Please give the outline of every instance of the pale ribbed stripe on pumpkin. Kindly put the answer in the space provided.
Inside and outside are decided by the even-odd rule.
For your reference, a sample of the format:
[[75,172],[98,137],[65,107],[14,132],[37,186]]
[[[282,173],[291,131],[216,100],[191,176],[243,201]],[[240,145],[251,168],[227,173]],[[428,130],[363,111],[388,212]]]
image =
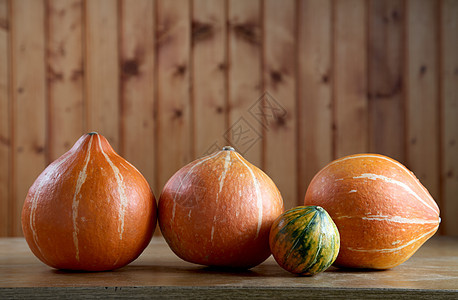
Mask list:
[[89,140],[89,144],[88,144],[86,156],[84,161],[84,165],[82,169],[79,173],[77,180],[75,191],[72,202],[72,210],[73,232],[73,240],[75,248],[76,253],[75,257],[78,262],[79,260],[79,255],[78,234],[79,230],[78,229],[77,222],[79,202],[80,199],[78,197],[82,186],[85,182],[87,177],[87,167],[90,160],[90,156],[93,136],[91,136]]
[[256,233],[255,240],[258,236],[261,228],[262,222],[262,215],[263,211],[261,191],[259,185],[259,183],[253,171],[243,160],[244,159],[240,157],[238,153],[235,153],[239,159],[246,167],[249,171],[253,179],[253,181],[257,198],[258,218],[257,232]]
[[218,196],[219,194],[222,190],[224,183],[225,178],[228,170],[232,163],[231,160],[231,151],[225,151],[227,152],[225,160],[224,167],[223,171],[220,177],[219,190],[217,196],[216,203],[218,200]]
[[394,184],[399,186],[412,195],[418,200],[426,206],[435,212],[437,212],[434,208],[429,205],[411,189],[408,185],[404,183],[385,176],[376,174],[369,173],[365,173],[358,176],[352,178],[355,179],[361,179],[365,178],[366,179],[375,180],[379,179],[385,181],[385,182]]
[[[224,164],[224,168],[221,175],[219,179],[219,189],[216,196],[215,202],[218,203],[219,195],[221,192],[224,185],[225,178],[227,173],[229,169],[232,164],[231,157],[231,151],[223,151],[221,152],[226,152],[226,155]],[[215,228],[214,229],[214,224],[216,221],[216,214],[214,218],[213,217],[213,222],[211,230],[211,241],[213,241],[214,232]]]
[[[373,158],[382,159],[386,161],[390,162],[399,167],[404,171],[412,178],[414,179],[414,180],[425,194],[431,201],[433,204],[437,205],[434,200],[426,189],[425,187],[420,184],[419,185],[418,179],[414,176],[412,172],[408,170],[405,166],[391,159],[378,155],[373,155],[368,154],[364,155],[358,155],[340,158],[330,163],[322,169],[319,173],[331,166],[337,163],[352,159],[369,158]],[[438,207],[435,211],[439,213]],[[343,180],[341,179],[335,179],[338,180]]]
[[436,227],[429,231],[403,245],[395,248],[381,249],[358,249],[350,247],[347,247],[347,249],[352,251],[359,252],[363,252],[374,253],[378,252],[382,253],[399,251],[400,250],[424,238],[428,237],[432,234],[437,231],[438,227],[437,225]]
[[211,230],[211,242],[213,242],[214,230],[215,230],[214,226],[214,222],[215,224],[217,217],[216,219],[216,214],[213,218],[213,224]]
[[369,215],[364,217],[352,216],[338,216],[334,219],[340,219],[349,218],[367,220],[382,221],[399,223],[412,224],[436,224],[439,222],[436,220],[429,220],[413,218],[413,219],[404,218],[399,216],[394,216],[374,215]]
[[[35,245],[40,253],[42,254],[42,259],[46,260],[40,247],[38,243],[38,238],[35,227],[36,223],[35,222],[35,217],[38,201],[37,202],[38,197],[41,192],[41,190],[46,183],[48,183],[48,178],[42,178],[39,185],[38,186],[35,193],[30,202],[31,202],[31,207],[29,223]],[[66,161],[70,156],[68,153],[67,156],[61,158],[61,160],[54,165],[53,168],[56,169],[66,162]],[[47,174],[51,174],[53,170],[48,170]]]
[[221,152],[217,152],[207,157],[202,158],[201,160],[196,163],[191,167],[190,168],[186,174],[183,179],[180,180],[180,184],[174,197],[173,201],[172,216],[171,220],[173,221],[175,217],[176,203],[176,199],[181,190],[183,181],[187,181],[186,180],[190,173],[191,174],[194,169],[194,168],[211,159],[217,156]]
[[128,201],[126,196],[125,193],[125,188],[122,175],[120,174],[119,170],[113,163],[108,156],[103,150],[100,139],[100,135],[97,135],[98,140],[100,149],[101,152],[111,167],[114,173],[117,182],[118,192],[120,197],[121,203],[121,208],[119,211],[120,228],[117,229],[120,233],[120,238],[122,241],[122,237],[124,229],[124,216]]

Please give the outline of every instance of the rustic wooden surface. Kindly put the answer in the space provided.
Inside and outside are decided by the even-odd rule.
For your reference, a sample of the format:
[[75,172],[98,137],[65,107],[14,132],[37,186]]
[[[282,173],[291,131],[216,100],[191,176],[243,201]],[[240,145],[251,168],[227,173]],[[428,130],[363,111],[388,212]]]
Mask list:
[[53,0],[47,2],[48,18],[48,25],[46,29],[47,39],[47,54],[46,63],[47,73],[48,105],[49,109],[48,118],[48,145],[47,158],[52,161],[58,158],[71,147],[74,141],[78,139],[83,128],[84,119],[83,108],[83,46],[82,42],[83,30],[82,18],[83,12],[83,5],[81,0],[62,1]]
[[[158,198],[164,184],[174,172],[190,161],[230,144],[238,149],[250,162],[264,170],[277,184],[285,200],[285,208],[302,204],[306,189],[313,176],[331,160],[346,154],[368,151],[387,155],[399,160],[415,173],[434,196],[441,209],[443,219],[440,234],[458,235],[458,155],[458,67],[457,0],[353,0],[343,1],[321,0],[290,0],[286,1],[252,0],[0,0],[0,236],[22,236],[20,218],[24,198],[32,183],[48,164],[68,150],[79,136],[90,131],[97,131],[107,137],[114,149],[142,172]],[[279,104],[271,108],[269,95]]]
[[305,197],[305,193],[309,183],[318,171],[333,159],[333,131],[332,127],[333,113],[331,84],[333,80],[331,67],[332,51],[332,16],[330,0],[307,0],[299,2],[298,13],[298,81],[297,86],[298,98],[304,100],[297,102],[298,118],[298,166],[298,197],[301,201]]
[[438,6],[435,0],[422,0],[413,5],[409,6],[406,12],[407,32],[407,49],[423,49],[419,51],[413,51],[406,60],[407,64],[406,74],[408,91],[406,95],[407,109],[407,154],[406,161],[408,165],[416,171],[416,175],[427,187],[433,197],[437,199],[439,195],[439,140],[440,135],[438,117],[439,98],[437,85],[438,81],[438,63],[437,54],[438,48],[434,41],[437,31]]
[[[442,206],[444,210],[444,223],[445,233],[457,231],[458,223],[456,216],[453,212],[458,210],[458,203],[457,199],[458,191],[458,114],[458,42],[457,34],[458,24],[458,1],[447,0],[441,8],[441,31],[443,31],[442,39],[444,44],[441,48],[440,74],[439,78],[441,101],[441,128],[443,129],[442,146],[441,152],[444,153],[442,161]],[[455,199],[455,201],[448,201],[448,199]],[[449,54],[454,53],[454,55]]]
[[334,156],[339,157],[351,154],[368,152],[368,113],[367,90],[367,79],[365,75],[367,61],[365,48],[367,35],[366,31],[366,27],[360,25],[367,17],[367,1],[361,0],[351,0],[349,1],[336,1],[333,9],[334,19],[334,27],[333,31],[334,39],[333,56],[334,66],[333,95],[335,103],[334,108],[335,123],[336,127],[335,134]]
[[251,296],[262,298],[276,296],[339,297],[379,297],[384,296],[423,297],[458,296],[458,239],[449,237],[434,237],[429,241],[409,260],[403,264],[390,270],[382,271],[371,271],[363,270],[349,271],[332,267],[324,272],[312,277],[301,277],[293,275],[281,269],[271,257],[260,265],[248,271],[237,272],[214,269],[184,262],[173,254],[162,238],[156,237],[140,257],[130,265],[115,271],[87,273],[83,272],[68,272],[52,269],[37,260],[30,251],[24,239],[20,238],[0,238],[0,296],[71,296],[85,297],[90,295],[135,297],[140,295],[151,297],[180,296],[193,297],[220,297]]
[[[191,119],[192,115],[192,107],[190,103],[190,58],[191,36],[191,25],[189,21],[191,6],[190,2],[185,0],[170,1],[158,0],[156,4],[157,20],[156,36],[157,58],[157,99],[158,103],[157,112],[157,135],[158,143],[156,144],[157,166],[156,186],[162,188],[171,176],[185,164],[190,162],[193,157],[192,135],[193,131]],[[157,197],[160,191],[156,190]]]
[[[36,177],[46,166],[46,155],[45,151],[46,137],[46,81],[45,58],[45,12],[44,1],[32,1],[21,0],[10,2],[11,20],[11,93],[11,102],[14,118],[12,118],[14,149],[11,160],[13,170],[11,174],[13,182],[10,186],[13,199],[25,199],[31,184],[35,181]],[[22,235],[21,222],[20,222],[23,200],[11,203],[10,210],[12,218],[12,235]],[[23,126],[23,124],[31,124],[31,126]]]
[[120,150],[119,118],[120,120],[119,89],[120,73],[118,64],[119,52],[118,28],[119,24],[117,0],[102,0],[100,1],[85,1],[85,30],[86,34],[85,55],[86,60],[85,71],[85,96],[87,102],[85,112],[87,116],[87,124],[86,131],[96,131],[102,134],[107,138],[114,149]]
[[[291,0],[286,1],[266,0],[264,4],[265,23],[264,44],[265,48],[263,66],[264,85],[263,89],[269,91],[271,98],[265,97],[264,101],[263,140],[264,162],[262,166],[267,174],[271,174],[271,178],[282,192],[285,207],[295,207],[297,200],[297,180],[296,175],[297,163],[297,150],[296,146],[297,132],[297,115],[291,112],[296,111],[296,74],[297,70],[296,53],[296,19],[297,11],[296,3]],[[281,101],[281,109],[275,106],[275,101]],[[285,149],[288,149],[288,155],[285,155]],[[290,174],[285,177],[281,174]],[[275,159],[281,157],[283,159]]]
[[156,102],[154,97],[156,89],[154,78],[155,58],[155,41],[154,2],[147,0],[124,0],[120,2],[121,20],[121,70],[122,74],[121,91],[121,107],[124,113],[121,122],[121,146],[120,153],[139,170],[152,186],[155,181],[155,174],[156,165],[155,158],[155,108]]
[[6,236],[11,232],[10,223],[11,214],[9,208],[11,201],[6,201],[11,198],[9,194],[10,177],[9,179],[10,169],[10,156],[11,150],[9,146],[10,140],[10,123],[9,116],[11,113],[8,99],[9,97],[9,85],[8,70],[9,66],[8,61],[8,45],[9,33],[6,29],[9,27],[8,12],[8,4],[6,0],[1,0],[0,3],[0,162],[0,236]]

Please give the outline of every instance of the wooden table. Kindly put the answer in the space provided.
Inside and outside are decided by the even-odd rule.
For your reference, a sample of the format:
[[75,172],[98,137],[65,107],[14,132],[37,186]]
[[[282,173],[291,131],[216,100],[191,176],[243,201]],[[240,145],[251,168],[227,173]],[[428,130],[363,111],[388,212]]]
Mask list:
[[23,238],[0,238],[0,299],[15,297],[39,297],[48,298],[64,296],[73,298],[102,297],[133,297],[164,298],[171,297],[200,298],[298,298],[378,298],[382,297],[427,298],[451,298],[458,299],[458,238],[442,237],[435,237],[429,241],[407,262],[393,269],[385,271],[353,271],[337,269],[332,267],[325,272],[312,277],[299,277],[282,270],[271,257],[264,263],[248,271],[238,272],[225,272],[184,262],[173,254],[161,237],[155,237],[149,246],[139,258],[128,266],[115,271],[90,273],[74,272],[64,272],[47,267],[35,258]]

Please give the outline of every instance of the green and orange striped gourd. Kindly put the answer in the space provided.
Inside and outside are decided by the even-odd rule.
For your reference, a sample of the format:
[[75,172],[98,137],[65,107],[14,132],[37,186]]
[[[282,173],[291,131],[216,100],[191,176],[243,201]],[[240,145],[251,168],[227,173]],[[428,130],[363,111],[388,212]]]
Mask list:
[[300,206],[291,209],[282,214],[276,219],[271,228],[269,241],[272,254],[279,265],[286,270],[292,273],[302,275],[313,275],[321,272],[327,269],[336,259],[339,251],[340,243],[340,236],[337,228],[333,221],[327,212],[319,206]]

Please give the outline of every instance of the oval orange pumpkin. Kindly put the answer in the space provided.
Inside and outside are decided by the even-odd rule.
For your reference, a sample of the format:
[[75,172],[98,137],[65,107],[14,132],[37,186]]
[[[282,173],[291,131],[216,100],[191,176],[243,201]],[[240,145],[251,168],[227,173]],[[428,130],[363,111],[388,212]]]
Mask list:
[[337,159],[326,166],[314,177],[307,190],[304,203],[308,205],[319,205],[328,211],[338,228],[341,238],[341,247],[335,265],[343,267],[360,268],[387,269],[398,265],[410,258],[420,246],[437,231],[440,222],[438,206],[426,189],[408,169],[398,162],[386,156],[374,154],[358,154]]
[[147,182],[139,171],[115,152],[104,137],[96,133],[90,133],[81,137],[69,151],[48,166],[39,176],[30,189],[24,204],[22,214],[22,226],[25,237],[33,253],[42,261],[52,267],[60,269],[98,271],[115,269],[126,265],[138,257],[150,241],[156,224],[156,203],[152,192]]
[[249,268],[257,265],[264,261],[270,254],[269,243],[269,233],[272,223],[283,212],[283,202],[279,191],[271,179],[262,171],[248,162],[231,147],[224,147],[222,151],[217,152],[190,163],[175,173],[166,184],[159,199],[158,208],[158,220],[163,235],[172,250],[181,258],[187,261],[203,265],[240,268]]

